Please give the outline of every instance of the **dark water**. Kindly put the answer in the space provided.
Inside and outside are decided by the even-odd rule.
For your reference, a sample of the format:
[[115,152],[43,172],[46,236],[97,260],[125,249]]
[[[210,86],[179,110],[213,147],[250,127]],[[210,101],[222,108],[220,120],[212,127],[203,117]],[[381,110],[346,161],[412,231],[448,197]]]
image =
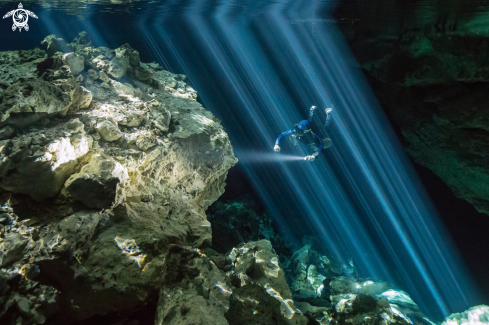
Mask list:
[[[24,8],[34,12],[39,18],[29,18],[30,31],[11,32],[12,19],[3,19],[0,23],[0,51],[30,49],[38,45],[46,35],[55,34],[70,42],[80,31],[87,31],[95,46],[106,46],[112,48],[128,43],[140,52],[141,62],[157,61],[171,72],[189,74],[189,83],[199,92],[199,100],[220,119],[228,132],[234,146],[244,150],[269,150],[268,146],[259,141],[250,127],[254,123],[248,116],[241,114],[238,101],[230,95],[232,86],[227,80],[216,74],[211,63],[199,44],[202,40],[188,22],[189,10],[207,18],[223,7],[232,8],[226,13],[237,18],[248,15],[251,27],[255,26],[256,35],[264,47],[269,46],[265,38],[259,36],[258,29],[267,23],[262,13],[275,5],[286,4],[291,8],[283,14],[290,17],[289,24],[303,27],[314,33],[317,24],[355,24],[366,30],[382,30],[387,34],[396,35],[401,31],[411,28],[456,28],[457,24],[479,16],[488,6],[488,1],[318,1],[313,14],[290,1],[191,1],[121,1],[121,5],[106,1],[53,1],[42,5],[37,2],[23,2]],[[439,180],[427,171],[420,168],[419,172],[446,224],[452,227],[458,227],[454,222],[453,211],[463,211],[473,216],[474,223],[485,218],[465,205],[446,189],[441,195],[450,200],[442,200],[438,191],[429,189],[442,187]],[[481,263],[478,256],[474,254],[475,244],[465,237],[483,229],[479,223],[476,228],[461,232],[457,229],[453,231],[454,237],[473,273],[482,279],[484,274],[489,274],[489,265]],[[239,165],[230,173],[228,198],[232,198],[232,193],[254,190]],[[287,75],[277,64],[276,69],[299,113],[305,117],[310,103],[303,102],[293,84],[287,80]],[[304,222],[299,217],[303,213],[287,206],[287,210],[281,212],[296,227]],[[322,158],[331,160],[331,165],[337,174],[341,174],[341,164],[327,150]],[[5,2],[0,2],[0,14],[17,8],[18,2]],[[311,233],[309,228],[297,227],[297,237]],[[163,34],[171,43],[176,44],[176,48],[169,47],[161,41]],[[215,37],[219,37],[219,28],[210,24]],[[333,125],[332,134],[336,132]]]

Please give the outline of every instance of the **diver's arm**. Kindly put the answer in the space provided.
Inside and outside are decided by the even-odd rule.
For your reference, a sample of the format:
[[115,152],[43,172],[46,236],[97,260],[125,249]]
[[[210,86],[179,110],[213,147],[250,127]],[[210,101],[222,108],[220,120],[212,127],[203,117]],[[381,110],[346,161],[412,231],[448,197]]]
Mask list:
[[274,148],[275,153],[276,152],[280,152],[280,148],[279,144],[282,137],[289,135],[295,132],[295,131],[294,127],[293,129],[290,129],[280,134],[276,140]]
[[291,134],[294,133],[295,130],[294,129],[290,129],[286,131],[285,131],[279,135],[277,139],[276,140],[275,145],[279,145],[280,141],[282,138],[283,137]]
[[312,122],[314,112],[316,108],[316,106],[312,105],[314,106],[311,106],[309,113],[308,121],[311,122]]

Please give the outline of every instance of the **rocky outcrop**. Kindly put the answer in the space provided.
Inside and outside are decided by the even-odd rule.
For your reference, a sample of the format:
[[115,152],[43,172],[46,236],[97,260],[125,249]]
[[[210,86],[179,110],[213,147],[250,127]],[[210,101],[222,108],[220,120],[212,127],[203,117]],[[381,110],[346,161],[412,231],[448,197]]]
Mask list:
[[[51,35],[42,42],[41,49],[0,53],[0,73],[0,136],[0,188],[1,211],[0,244],[0,316],[2,324],[26,323],[43,324],[48,317],[50,322],[64,324],[99,314],[121,311],[128,312],[157,296],[158,292],[172,292],[177,282],[173,283],[174,266],[168,264],[178,253],[190,251],[189,261],[202,264],[203,282],[210,290],[215,281],[227,282],[224,272],[213,266],[209,259],[193,251],[211,244],[211,230],[204,211],[223,193],[228,169],[237,162],[228,137],[217,119],[196,101],[196,92],[184,82],[185,77],[164,71],[157,63],[140,63],[138,52],[126,44],[115,50],[93,47],[86,33],[81,33],[71,44]],[[164,319],[180,302],[172,302],[162,293],[163,304],[159,312]],[[189,304],[202,302],[201,290],[196,297],[190,286],[186,300]],[[220,299],[216,293],[222,289],[212,289],[205,301],[211,306]],[[209,307],[208,313],[218,313],[224,322],[225,308]],[[193,280],[194,272],[175,275]]]
[[[348,15],[355,18],[344,24],[339,24],[348,40],[353,53],[364,70],[380,103],[404,137],[408,153],[420,164],[429,168],[452,188],[455,194],[471,203],[481,212],[489,214],[488,165],[489,113],[485,104],[488,98],[489,66],[487,55],[489,40],[488,29],[481,19],[486,13],[478,12],[482,8],[467,6],[454,0],[447,8],[435,7],[431,4],[419,4],[411,7],[399,2],[390,2],[381,0],[374,3],[370,11],[361,12],[352,2],[339,8],[337,15]],[[372,19],[375,10],[379,13],[388,10],[398,16],[391,25],[382,19]],[[464,6],[464,15],[460,15],[457,5]]]
[[455,313],[445,318],[441,325],[456,325],[469,324],[480,325],[489,323],[489,306],[483,305],[478,305],[480,306],[475,306],[461,313]]
[[156,324],[244,324],[265,324],[276,325],[307,324],[308,321],[294,305],[283,271],[278,264],[278,258],[268,241],[264,240],[256,242],[251,242],[234,248],[229,255],[214,255],[210,258],[199,251],[181,247],[174,245],[170,247],[163,273],[165,287],[160,292]]
[[420,312],[419,308],[405,292],[398,290],[393,290],[391,285],[385,282],[358,278],[352,263],[344,265],[325,255],[313,249],[311,244],[307,244],[298,250],[283,264],[287,275],[287,279],[297,308],[309,319],[310,323],[315,321],[320,324],[373,324],[380,322],[387,324],[419,324],[432,325],[431,321]]

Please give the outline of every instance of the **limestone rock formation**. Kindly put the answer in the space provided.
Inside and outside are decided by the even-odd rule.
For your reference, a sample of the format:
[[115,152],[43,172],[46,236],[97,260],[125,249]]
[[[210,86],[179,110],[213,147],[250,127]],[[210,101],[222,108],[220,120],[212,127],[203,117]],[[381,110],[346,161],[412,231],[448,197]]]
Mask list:
[[256,324],[285,324],[289,325],[296,324],[307,324],[307,319],[294,304],[291,292],[286,281],[284,271],[279,265],[278,256],[274,253],[270,241],[262,240],[257,242],[251,242],[232,249],[229,256],[233,263],[232,273],[233,277],[232,283],[236,288],[233,292],[227,318],[230,324],[235,325]]
[[308,318],[320,324],[373,324],[381,320],[387,324],[402,324],[406,325],[417,323],[428,325],[432,325],[431,321],[423,315],[407,293],[397,290],[393,290],[391,285],[381,281],[375,282],[371,280],[357,278],[353,265],[342,265],[333,259],[315,251],[309,243],[293,254],[287,262],[283,263],[287,274],[288,283],[292,292],[296,307]]
[[89,163],[83,166],[79,173],[73,175],[65,182],[65,187],[73,198],[82,202],[88,207],[101,209],[105,208],[109,208],[115,203],[117,188],[119,184],[123,184],[128,178],[127,170],[119,163],[109,158],[105,158],[99,155],[95,155]]
[[200,251],[175,245],[170,246],[162,273],[164,286],[161,290],[159,299],[156,324],[201,324],[205,325],[218,324],[243,324],[254,324],[287,325],[298,324],[305,325],[309,322],[294,305],[283,271],[278,264],[278,258],[268,241],[264,240],[256,242],[251,242],[234,248],[227,258],[227,267],[213,261],[220,260],[214,256],[210,258]]
[[[95,315],[121,311],[129,313],[159,294],[165,302],[160,311],[163,319],[173,312],[180,300],[170,300],[163,292],[174,292],[176,283],[168,280],[175,270],[168,262],[180,251],[192,251],[190,261],[201,265],[202,281],[209,290],[207,298],[190,286],[185,289],[189,295],[181,299],[196,305],[209,297],[207,313],[217,313],[225,325],[224,307],[213,307],[222,297],[214,281],[229,282],[221,271],[208,258],[194,252],[198,247],[210,246],[211,230],[205,214],[206,209],[223,193],[227,172],[237,161],[228,137],[217,119],[196,101],[196,92],[184,82],[184,76],[164,72],[157,63],[144,64],[139,61],[139,53],[127,44],[115,50],[93,47],[86,33],[81,33],[71,44],[52,35],[42,42],[41,49],[0,53],[0,138],[0,197],[1,203],[0,224],[0,319],[2,324],[28,323],[41,324],[47,321],[56,324],[65,324]],[[183,276],[190,279],[194,273]]]
[[441,325],[459,325],[466,324],[481,325],[489,323],[489,306],[483,305],[475,306],[461,313],[455,313],[445,318]]

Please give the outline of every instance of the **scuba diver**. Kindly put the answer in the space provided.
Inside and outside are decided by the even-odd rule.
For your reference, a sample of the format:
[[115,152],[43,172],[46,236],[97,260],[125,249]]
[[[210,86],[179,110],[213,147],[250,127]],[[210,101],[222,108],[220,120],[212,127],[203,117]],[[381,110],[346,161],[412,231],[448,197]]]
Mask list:
[[[274,148],[274,152],[280,152],[281,149],[279,145],[283,136],[288,136],[291,143],[296,147],[301,143],[306,145],[311,150],[315,152],[304,157],[304,160],[310,161],[314,161],[317,156],[319,155],[323,148],[329,148],[332,144],[331,140],[328,138],[321,139],[317,134],[312,131],[312,125],[311,125],[315,109],[316,111],[316,106],[312,106],[310,109],[308,120],[303,120],[296,124],[294,128],[288,130],[280,134],[276,140]],[[330,124],[332,108],[325,108],[326,118],[324,126],[325,128]]]

